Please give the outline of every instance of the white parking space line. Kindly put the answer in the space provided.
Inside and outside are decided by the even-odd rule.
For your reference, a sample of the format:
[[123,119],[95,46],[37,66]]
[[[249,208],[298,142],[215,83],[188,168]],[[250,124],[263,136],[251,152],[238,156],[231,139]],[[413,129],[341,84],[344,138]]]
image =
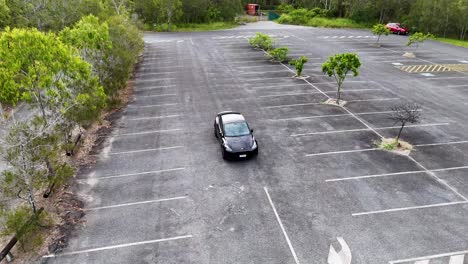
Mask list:
[[264,86],[248,87],[251,89],[256,89],[254,90],[261,89],[270,89],[286,87],[294,87],[303,86],[307,86],[309,85],[305,83],[303,84],[292,84],[278,85]]
[[451,88],[466,87],[468,87],[468,85],[449,85],[444,87]]
[[258,62],[262,62],[258,60],[242,60],[240,61],[229,61],[229,63],[243,63]]
[[282,73],[287,72],[289,71],[282,70],[279,70],[275,71],[258,71],[258,72],[256,71],[242,72],[237,73],[241,75],[255,74],[272,73]]
[[158,86],[148,87],[134,89],[137,91],[149,90],[162,89],[176,87],[176,85],[167,85],[163,86]]
[[374,178],[391,176],[402,175],[413,174],[417,174],[426,173],[426,171],[422,170],[418,170],[416,171],[409,171],[393,173],[379,174],[370,175],[360,176],[350,177],[342,178],[338,178],[325,180],[325,182],[336,182],[340,181],[357,180],[361,179]]
[[464,255],[454,255],[456,256],[452,256],[451,255],[449,264],[463,264],[464,262]]
[[142,80],[138,80],[134,82],[137,84],[145,83],[147,82],[162,81],[170,80],[174,80],[177,78],[154,78],[156,79]]
[[127,133],[113,135],[116,137],[132,136],[139,135],[150,134],[165,133],[178,132],[182,130],[180,129],[170,129],[166,130],[161,130],[147,131],[143,132]]
[[169,115],[165,116],[161,116],[145,117],[137,118],[125,119],[128,121],[135,121],[146,120],[157,119],[172,118],[182,116],[180,115]]
[[253,66],[249,66],[235,67],[238,69],[247,69],[252,68],[267,67],[278,67],[278,65],[255,65]]
[[435,169],[429,170],[432,172],[438,172],[449,171],[453,170],[468,169],[468,166],[460,166],[458,167],[451,167],[447,168]]
[[183,239],[191,238],[193,236],[191,235],[186,235],[184,236],[180,236],[167,238],[152,240],[130,243],[116,245],[83,250],[74,251],[61,253],[57,254],[54,254],[43,256],[43,258],[53,258],[57,257],[74,255],[79,254],[95,252],[99,251],[115,249],[128,247],[142,245],[158,243]]
[[155,148],[150,149],[136,150],[130,151],[116,152],[112,152],[108,154],[110,155],[117,155],[132,154],[136,153],[151,152],[156,151],[169,150],[183,148],[183,146],[175,146],[171,147],[167,147]]
[[[392,126],[388,127],[368,128],[357,129],[343,130],[336,130],[317,132],[294,134],[290,135],[293,137],[303,136],[318,135],[328,134],[343,133],[351,132],[368,131],[381,130],[392,129],[396,129],[401,127],[399,126]],[[451,123],[433,123],[429,124],[409,125],[406,126],[406,128],[415,127],[441,126],[448,125]]]
[[[348,113],[344,113],[346,114],[342,114],[322,115],[309,116],[297,117],[288,118],[274,119],[270,119],[268,120],[281,121],[296,120],[311,119],[320,118],[335,117],[339,117],[348,116],[352,117],[352,115]],[[368,112],[356,113],[356,115],[364,115],[385,114],[392,113],[392,111],[382,111],[378,112]]]
[[175,96],[178,94],[173,93],[171,94],[165,94],[149,95],[137,95],[137,98],[143,98],[158,97],[162,97]]
[[285,229],[282,222],[280,217],[272,200],[267,187],[264,187],[264,190],[266,194],[271,207],[273,211],[277,221],[280,226],[280,227],[288,245],[292,255],[294,259],[296,264],[298,264],[300,263],[297,256],[293,246]]
[[119,175],[103,176],[102,177],[98,176],[97,176],[91,180],[100,180],[109,179],[120,178],[137,176],[155,174],[159,174],[168,172],[181,171],[186,169],[184,168],[174,168],[172,169],[158,170],[152,171],[148,171],[135,173],[123,174]]
[[128,203],[114,205],[106,206],[91,208],[86,208],[82,210],[86,211],[94,211],[106,209],[110,209],[138,205],[146,204],[163,202],[177,200],[187,199],[189,197],[187,196],[178,196],[180,197],[167,198],[154,200],[150,200],[138,202]]
[[457,205],[462,204],[467,204],[468,202],[468,201],[459,201],[455,202],[452,202],[435,204],[429,205],[417,206],[409,207],[397,208],[382,210],[363,212],[357,213],[353,213],[352,216],[359,216],[376,214],[394,212],[411,210],[429,208]]
[[[157,72],[141,73],[137,74],[137,78],[145,77],[151,75],[158,75],[171,74],[178,73],[174,71],[170,72]],[[143,65],[144,67],[144,64]]]
[[160,107],[171,106],[178,105],[178,103],[169,103],[167,104],[161,104],[145,105],[139,106],[129,105],[128,108],[138,109],[139,108],[145,108]]
[[[346,81],[346,83],[375,83],[375,81]],[[336,84],[336,82],[318,82],[316,83],[311,83],[315,85],[322,84]]]
[[[323,94],[323,93],[328,94],[332,93],[333,94],[337,92],[335,91],[330,91],[328,92],[316,92],[298,93],[293,93],[277,94],[273,94],[269,95],[257,96],[260,98],[277,97],[288,96],[304,95]],[[371,89],[355,89],[345,90],[344,93],[351,92],[358,92],[371,91],[382,90],[380,89],[375,89],[369,88]]]
[[418,147],[433,146],[441,146],[446,145],[463,144],[468,143],[468,141],[457,141],[453,142],[437,143],[422,144],[414,145]]
[[369,148],[371,149],[367,149],[351,150],[342,151],[326,152],[319,153],[307,154],[305,155],[306,157],[319,156],[327,155],[340,154],[352,153],[363,152],[373,151],[382,150],[378,148]]
[[467,79],[468,77],[435,77],[433,78],[426,78],[426,80],[437,80],[452,79]]
[[[270,109],[273,108],[292,107],[310,105],[323,105],[323,102],[318,102],[320,103],[311,103],[293,104],[284,105],[268,106],[262,108]],[[375,99],[371,99],[353,100],[347,101],[348,103],[355,102],[362,102],[381,101],[394,100],[398,100],[401,98],[377,98]],[[351,115],[355,115],[356,114],[348,113]],[[328,95],[327,97],[329,98]]]
[[401,263],[417,261],[422,260],[428,260],[437,258],[441,258],[445,257],[461,255],[468,254],[468,250],[464,250],[466,251],[461,251],[446,253],[439,254],[433,255],[424,256],[420,257],[403,259],[391,261],[389,261],[389,264],[397,264]]

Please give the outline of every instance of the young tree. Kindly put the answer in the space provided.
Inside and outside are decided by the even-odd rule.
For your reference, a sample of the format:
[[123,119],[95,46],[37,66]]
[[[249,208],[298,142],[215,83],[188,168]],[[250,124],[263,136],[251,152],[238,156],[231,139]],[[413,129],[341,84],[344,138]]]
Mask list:
[[337,93],[337,104],[339,105],[340,103],[342,86],[345,80],[348,73],[352,72],[354,77],[359,76],[358,68],[362,65],[357,55],[353,53],[343,53],[341,54],[335,54],[334,56],[330,56],[326,62],[322,64],[322,72],[330,77],[334,77],[336,81],[338,86]]
[[408,41],[406,44],[406,46],[410,46],[414,44],[416,45],[416,50],[419,46],[419,45],[423,43],[426,39],[434,37],[435,36],[429,33],[425,34],[420,32],[416,32],[410,36]]
[[290,61],[289,64],[294,66],[296,70],[296,77],[301,77],[304,65],[304,64],[308,62],[308,58],[306,56],[302,56],[298,58]]
[[378,44],[381,36],[382,35],[388,36],[390,34],[390,30],[383,24],[377,24],[373,26],[372,31],[373,34],[378,36],[376,43],[377,44]]
[[182,4],[181,0],[153,0],[157,11],[157,14],[160,18],[162,20],[168,25],[168,31],[171,31],[171,26],[173,22],[178,20],[182,15]]
[[398,142],[402,133],[403,130],[406,124],[411,123],[417,123],[420,121],[421,113],[421,109],[419,105],[414,103],[406,103],[404,104],[398,105],[391,108],[392,112],[391,116],[388,118],[396,123],[400,123],[401,127],[398,134],[396,138],[396,142]]

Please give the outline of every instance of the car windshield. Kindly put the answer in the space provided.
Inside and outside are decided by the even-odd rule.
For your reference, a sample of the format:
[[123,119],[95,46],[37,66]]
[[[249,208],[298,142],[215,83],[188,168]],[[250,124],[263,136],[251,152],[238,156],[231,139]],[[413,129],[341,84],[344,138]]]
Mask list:
[[234,123],[228,123],[224,125],[225,136],[230,137],[235,137],[249,135],[250,133],[249,127],[248,126],[246,122],[236,122]]

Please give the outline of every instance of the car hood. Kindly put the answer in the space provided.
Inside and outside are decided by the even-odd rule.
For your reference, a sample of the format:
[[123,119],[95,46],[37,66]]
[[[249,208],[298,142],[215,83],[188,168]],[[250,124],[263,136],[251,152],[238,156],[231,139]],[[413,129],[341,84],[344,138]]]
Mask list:
[[228,145],[233,151],[238,152],[246,151],[250,151],[253,144],[253,138],[250,134],[245,136],[233,137],[225,137],[225,139]]

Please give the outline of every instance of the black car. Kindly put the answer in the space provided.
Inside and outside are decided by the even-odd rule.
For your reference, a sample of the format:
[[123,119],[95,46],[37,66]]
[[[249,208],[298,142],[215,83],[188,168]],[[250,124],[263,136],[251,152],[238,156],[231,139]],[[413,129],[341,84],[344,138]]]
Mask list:
[[222,155],[224,159],[239,158],[247,158],[258,154],[258,147],[257,142],[253,135],[253,130],[249,126],[244,117],[239,112],[225,111],[217,114],[214,124],[214,133],[221,146]]

